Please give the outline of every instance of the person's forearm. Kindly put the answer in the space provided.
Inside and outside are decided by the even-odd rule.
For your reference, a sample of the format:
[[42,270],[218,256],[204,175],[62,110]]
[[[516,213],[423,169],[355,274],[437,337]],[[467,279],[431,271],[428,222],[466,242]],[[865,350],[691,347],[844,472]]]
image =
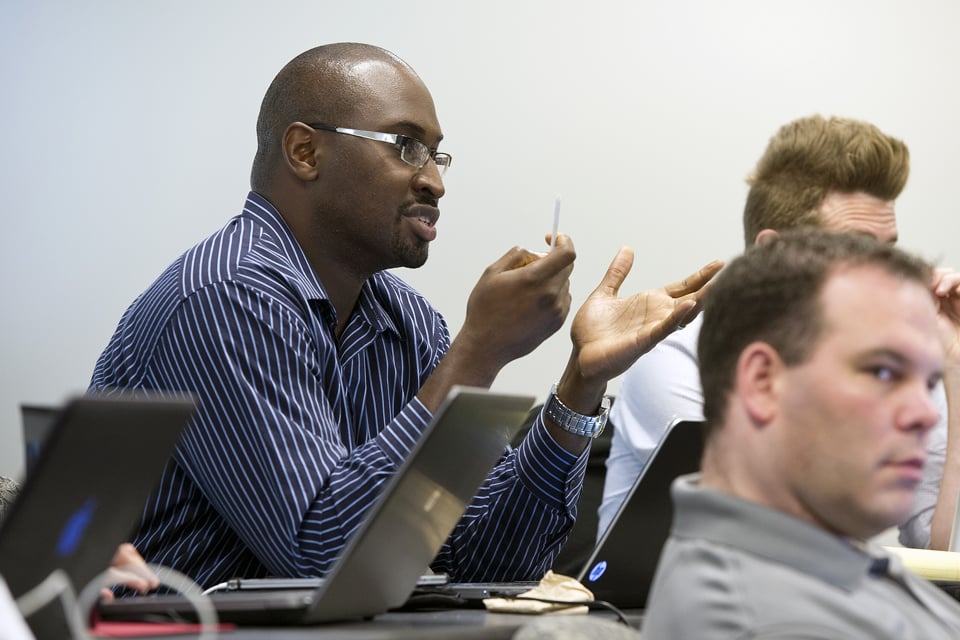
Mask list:
[[937,501],[931,523],[929,549],[948,550],[956,513],[958,494],[960,494],[960,367],[955,366],[948,371],[944,379],[944,388],[947,399],[947,448]]
[[492,471],[431,566],[436,571],[447,573],[456,581],[539,580],[551,566],[573,526],[587,460],[587,453],[577,458],[556,446],[539,417],[523,443],[502,460]]

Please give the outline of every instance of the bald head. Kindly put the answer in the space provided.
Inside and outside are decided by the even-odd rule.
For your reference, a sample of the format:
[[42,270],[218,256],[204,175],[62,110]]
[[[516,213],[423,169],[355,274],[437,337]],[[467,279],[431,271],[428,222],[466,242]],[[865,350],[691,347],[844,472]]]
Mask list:
[[350,120],[357,107],[375,91],[384,89],[370,80],[378,75],[374,71],[387,67],[403,71],[408,75],[419,79],[411,67],[393,53],[375,46],[361,43],[336,43],[313,48],[300,54],[283,67],[274,79],[264,96],[257,123],[258,148],[251,173],[251,185],[254,190],[261,191],[266,189],[271,176],[282,156],[282,143],[285,130],[293,122],[320,122],[341,124]]

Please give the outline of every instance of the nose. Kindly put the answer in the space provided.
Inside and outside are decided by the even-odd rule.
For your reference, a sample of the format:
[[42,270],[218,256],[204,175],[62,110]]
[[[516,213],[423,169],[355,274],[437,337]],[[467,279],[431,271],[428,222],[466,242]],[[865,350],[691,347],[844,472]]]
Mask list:
[[445,188],[437,165],[432,157],[414,174],[413,182],[414,188],[419,191],[427,191],[433,199],[440,199],[445,193]]
[[925,384],[919,384],[911,387],[908,397],[904,403],[897,417],[897,427],[905,431],[920,431],[925,433],[934,427],[940,419],[940,411],[931,392]]

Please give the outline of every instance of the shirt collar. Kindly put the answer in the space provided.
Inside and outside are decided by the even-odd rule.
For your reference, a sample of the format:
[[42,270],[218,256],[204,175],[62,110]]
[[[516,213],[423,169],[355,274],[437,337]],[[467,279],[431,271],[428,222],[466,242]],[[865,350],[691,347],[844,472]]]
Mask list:
[[295,284],[307,299],[328,300],[326,293],[295,236],[280,213],[266,198],[252,191],[248,194],[241,216],[254,221],[265,228],[269,236],[283,255],[293,266],[296,272]]
[[849,591],[856,587],[869,572],[875,557],[844,539],[789,515],[742,499],[732,495],[704,488],[699,485],[699,473],[678,478],[671,489],[676,509],[673,534],[682,537],[699,538],[736,549],[744,553],[766,558]]
[[[285,256],[295,267],[297,272],[294,283],[308,300],[318,300],[323,302],[327,319],[332,325],[336,325],[336,315],[325,289],[313,269],[302,248],[280,212],[263,195],[250,190],[241,216],[251,219],[264,226]],[[388,312],[378,300],[375,289],[383,283],[384,273],[378,273],[363,283],[357,303],[357,316],[361,317],[378,332],[388,330],[398,334],[399,330]]]

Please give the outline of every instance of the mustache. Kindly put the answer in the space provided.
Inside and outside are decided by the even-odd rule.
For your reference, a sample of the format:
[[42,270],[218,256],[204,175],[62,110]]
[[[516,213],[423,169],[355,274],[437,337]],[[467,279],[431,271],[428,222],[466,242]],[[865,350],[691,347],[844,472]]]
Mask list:
[[413,202],[406,203],[402,206],[402,210],[407,211],[416,206],[420,205],[424,205],[436,208],[439,208],[439,199],[425,194],[424,196],[416,198]]

